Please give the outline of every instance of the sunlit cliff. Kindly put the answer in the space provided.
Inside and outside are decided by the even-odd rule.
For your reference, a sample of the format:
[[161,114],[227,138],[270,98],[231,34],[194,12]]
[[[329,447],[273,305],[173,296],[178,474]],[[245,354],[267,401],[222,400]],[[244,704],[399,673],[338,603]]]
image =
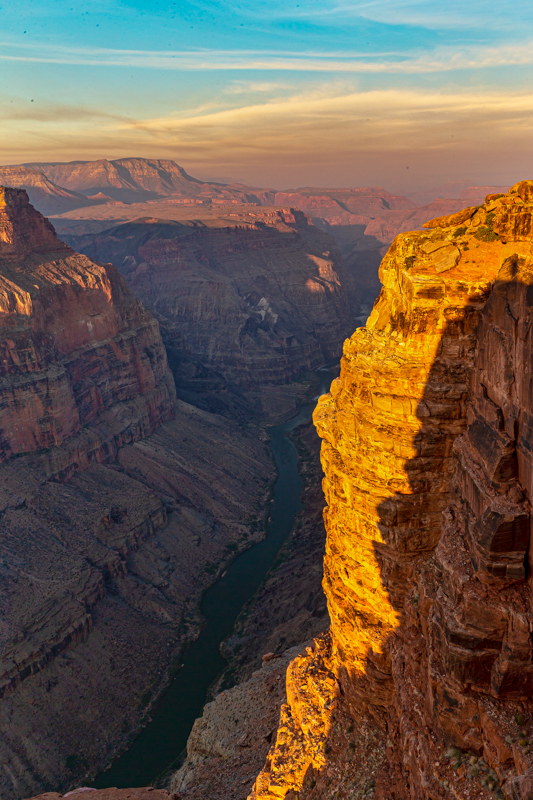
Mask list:
[[[380,273],[383,288],[365,328],[359,328],[345,344],[340,377],[320,401],[314,418],[322,443],[327,537],[323,579],[332,622],[330,632],[290,665],[287,675],[287,704],[283,706],[277,736],[251,798],[391,798],[502,797],[524,800],[533,796],[533,753],[529,754],[533,719],[533,618],[529,572],[530,502],[533,491],[532,425],[533,181],[522,181],[503,195],[488,195],[484,204],[427,223],[426,230],[397,236],[382,263]],[[353,755],[369,726],[377,732],[375,778],[364,786],[358,783]]]

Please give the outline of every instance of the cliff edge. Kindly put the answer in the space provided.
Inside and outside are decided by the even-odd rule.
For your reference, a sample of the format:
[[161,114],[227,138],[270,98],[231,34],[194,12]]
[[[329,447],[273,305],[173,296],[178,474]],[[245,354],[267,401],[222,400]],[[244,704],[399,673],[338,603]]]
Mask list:
[[[340,376],[316,408],[315,423],[322,439],[327,537],[323,579],[331,618],[331,632],[290,665],[277,739],[251,795],[254,800],[305,795],[306,799],[364,797],[428,800],[451,797],[503,797],[522,800],[533,796],[533,702],[533,671],[530,530],[530,504],[533,491],[532,423],[533,181],[521,181],[503,195],[488,195],[485,203],[427,223],[423,232],[401,234],[395,239],[381,265],[382,290],[367,324],[346,341]],[[366,784],[361,783],[350,757],[369,724],[380,740]]]

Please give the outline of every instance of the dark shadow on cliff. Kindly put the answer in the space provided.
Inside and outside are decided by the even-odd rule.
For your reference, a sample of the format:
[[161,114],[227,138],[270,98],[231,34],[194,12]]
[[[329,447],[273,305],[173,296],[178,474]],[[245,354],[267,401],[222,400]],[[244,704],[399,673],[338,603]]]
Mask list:
[[[529,725],[531,650],[527,626],[520,646],[527,649],[516,669],[518,645],[509,657],[504,652],[514,646],[494,622],[497,603],[518,598],[528,576],[529,519],[519,483],[528,477],[531,430],[530,422],[531,322],[533,315],[533,285],[519,278],[519,264],[512,259],[490,288],[483,310],[467,304],[459,315],[445,326],[416,414],[421,426],[412,441],[415,453],[403,466],[411,491],[393,494],[378,505],[380,541],[373,541],[376,564],[390,604],[398,614],[398,624],[379,651],[369,651],[363,673],[338,673],[340,696],[332,718],[326,751],[326,766],[319,771],[308,769],[301,794],[290,793],[286,796],[312,800],[325,797],[374,797],[383,800],[448,797],[454,780],[461,791],[488,790],[487,797],[503,797],[494,764],[502,763],[503,776],[512,764],[512,748],[506,743],[525,734],[513,727]],[[477,509],[468,487],[457,475],[471,469],[463,464],[472,452],[486,470],[496,497],[494,509],[490,492]],[[518,391],[522,411],[513,424],[491,398],[506,379],[508,387],[519,381],[516,366],[526,374]],[[492,705],[494,720],[505,702],[512,729],[492,730],[479,716],[480,698]],[[506,334],[528,342],[505,361],[494,343]],[[464,586],[458,618],[445,619],[453,580]],[[467,337],[475,337],[474,359],[449,357]],[[509,500],[505,516],[496,503]],[[514,375],[509,365],[521,352],[523,361],[515,361]],[[493,748],[493,765],[483,760]],[[465,456],[454,449],[462,445]],[[370,752],[377,757],[370,765]],[[452,762],[446,751],[455,753]]]
[[[114,263],[136,295],[159,322],[179,398],[206,411],[237,419],[240,423],[259,422],[265,415],[262,393],[300,380],[304,374],[341,357],[343,339],[354,329],[360,305],[352,296],[350,281],[333,238],[314,227],[300,211],[277,211],[271,215],[245,216],[237,222],[226,216],[178,221],[152,218],[143,218],[108,228],[100,233],[68,237],[68,242],[97,261]],[[289,406],[279,416],[289,416],[299,403],[287,397],[281,403]],[[266,407],[273,405],[267,396]]]

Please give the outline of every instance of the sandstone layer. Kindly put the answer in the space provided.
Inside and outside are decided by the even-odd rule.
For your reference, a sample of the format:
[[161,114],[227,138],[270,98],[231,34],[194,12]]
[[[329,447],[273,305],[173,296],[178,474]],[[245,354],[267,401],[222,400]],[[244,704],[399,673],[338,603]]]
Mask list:
[[307,216],[289,207],[205,217],[201,219],[173,221],[147,218],[120,225],[96,235],[71,239],[81,251],[100,261],[112,261],[120,270],[135,293],[159,320],[178,391],[201,386],[221,392],[231,383],[249,389],[268,383],[279,384],[290,382],[305,370],[315,369],[338,356],[345,335],[352,325],[343,263],[333,239],[313,226]]
[[114,266],[97,264],[59,241],[51,225],[29,205],[26,192],[6,189],[0,196],[0,512],[3,517],[0,538],[0,646],[0,793],[6,798],[25,797],[47,789],[67,788],[103,768],[136,730],[167,681],[168,671],[186,640],[198,633],[198,598],[234,552],[262,535],[263,509],[273,471],[270,456],[255,432],[177,400],[156,320],[142,307]]
[[[322,437],[327,540],[323,579],[331,618],[331,633],[290,666],[287,677],[287,704],[283,706],[278,737],[252,793],[252,798],[293,797],[303,790],[307,798],[356,797],[341,735],[349,719],[356,729],[371,716],[381,728],[388,764],[369,791],[379,798],[390,798],[503,797],[521,800],[532,797],[532,692],[530,503],[533,490],[530,447],[532,346],[531,299],[533,280],[533,181],[522,181],[505,194],[488,195],[485,204],[428,222],[425,232],[398,235],[381,266],[382,291],[365,328],[358,329],[345,346],[340,376],[315,411],[315,422]],[[341,764],[344,779],[334,784]]]

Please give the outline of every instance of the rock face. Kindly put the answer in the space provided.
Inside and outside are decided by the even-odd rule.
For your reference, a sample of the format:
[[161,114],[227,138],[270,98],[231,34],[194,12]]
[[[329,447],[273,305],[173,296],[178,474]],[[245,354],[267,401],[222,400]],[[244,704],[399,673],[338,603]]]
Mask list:
[[52,162],[36,162],[22,166],[39,172],[66,189],[91,197],[101,192],[108,197],[129,203],[162,197],[171,196],[177,200],[203,202],[247,202],[258,203],[271,201],[275,192],[267,189],[256,189],[240,184],[226,184],[205,182],[192,177],[180,166],[170,160],[160,159],[126,158],[114,160],[101,159],[96,161]]
[[315,411],[315,422],[322,437],[327,539],[323,579],[331,618],[331,634],[290,667],[278,738],[251,796],[284,798],[305,788],[306,798],[349,797],[351,773],[340,731],[349,724],[359,727],[371,716],[382,728],[388,763],[366,795],[384,798],[504,797],[523,800],[532,794],[533,670],[530,533],[530,505],[533,489],[530,447],[532,350],[531,330],[533,271],[533,181],[522,181],[504,195],[489,195],[483,206],[429,222],[424,232],[398,235],[381,266],[382,292],[367,323],[346,342],[340,377]]
[[[1,363],[0,462],[44,448],[57,448],[43,456],[50,474],[55,476],[72,474],[92,462],[107,462],[121,444],[146,436],[172,415],[174,389],[156,322],[134,297],[117,271],[110,266],[100,266],[73,251],[58,240],[52,227],[29,203],[25,191],[3,189],[0,196],[1,320]],[[129,404],[135,406],[135,425],[125,412]],[[99,424],[108,424],[105,434]]]
[[285,208],[242,212],[227,216],[207,216],[200,220],[169,221],[157,219],[143,219],[112,228],[98,235],[72,238],[77,248],[100,261],[111,261],[119,268],[134,292],[158,319],[178,388],[203,381],[206,387],[227,383],[250,389],[266,383],[282,384],[293,380],[304,370],[319,367],[339,355],[342,340],[351,323],[342,260],[332,238],[315,228],[304,214],[294,209]]
[[77,192],[70,191],[48,179],[42,172],[23,166],[1,166],[0,171],[0,185],[15,188],[21,188],[26,190],[32,203],[44,214],[55,214],[91,205],[92,201]]
[[215,579],[232,552],[261,536],[265,497],[273,471],[268,453],[254,432],[178,401],[156,320],[142,307],[114,266],[97,264],[59,241],[49,223],[29,205],[25,191],[5,189],[0,196],[0,558],[0,792],[3,798],[27,797],[43,790],[72,787],[102,769],[136,730],[167,681],[169,670],[185,641],[198,631],[197,605],[201,592]]

